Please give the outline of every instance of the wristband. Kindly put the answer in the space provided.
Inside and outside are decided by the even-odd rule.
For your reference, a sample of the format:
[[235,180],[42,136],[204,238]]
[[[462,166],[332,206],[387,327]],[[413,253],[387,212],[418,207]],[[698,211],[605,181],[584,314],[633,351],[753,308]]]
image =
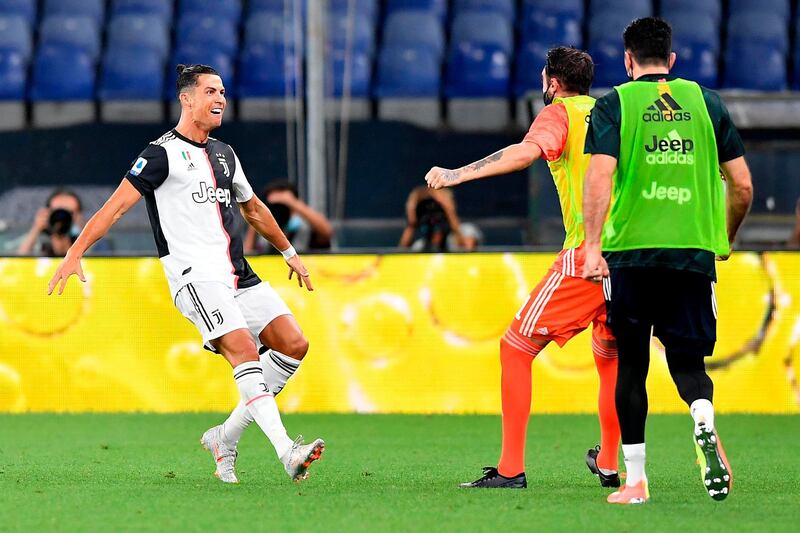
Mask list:
[[280,252],[282,255],[285,261],[287,261],[293,257],[297,255],[297,253],[294,247],[290,244],[289,248]]

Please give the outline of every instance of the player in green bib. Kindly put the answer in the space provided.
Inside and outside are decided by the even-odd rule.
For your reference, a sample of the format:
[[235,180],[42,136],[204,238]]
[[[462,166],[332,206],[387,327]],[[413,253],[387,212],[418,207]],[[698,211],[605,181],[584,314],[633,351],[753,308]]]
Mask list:
[[727,259],[737,231],[752,202],[751,177],[745,161],[743,144],[719,96],[693,82],[669,75],[676,57],[671,48],[671,29],[667,21],[650,17],[634,20],[624,31],[625,67],[631,81],[621,85],[595,103],[584,151],[592,155],[584,185],[584,219],[586,239],[585,279],[603,283],[608,310],[608,323],[617,339],[619,358],[616,397],[627,475],[626,484],[607,499],[612,503],[644,503],[649,497],[645,468],[645,426],[648,406],[646,389],[651,335],[657,336],[665,348],[668,366],[681,398],[688,404],[695,423],[693,436],[705,489],[714,500],[725,499],[732,488],[732,475],[714,424],[713,383],[706,372],[704,357],[712,355],[716,339],[715,258]]

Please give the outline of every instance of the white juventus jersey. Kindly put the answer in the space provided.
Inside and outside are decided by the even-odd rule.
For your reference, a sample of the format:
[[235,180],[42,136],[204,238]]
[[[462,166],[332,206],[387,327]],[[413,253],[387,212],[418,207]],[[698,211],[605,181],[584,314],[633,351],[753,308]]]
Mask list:
[[209,137],[207,144],[197,143],[172,130],[152,143],[142,152],[125,177],[144,196],[159,256],[164,268],[173,298],[185,284],[196,281],[220,281],[232,288],[244,288],[256,285],[261,281],[244,258],[241,235],[234,229],[242,222],[237,203],[247,202],[254,194],[235,153],[229,145]]

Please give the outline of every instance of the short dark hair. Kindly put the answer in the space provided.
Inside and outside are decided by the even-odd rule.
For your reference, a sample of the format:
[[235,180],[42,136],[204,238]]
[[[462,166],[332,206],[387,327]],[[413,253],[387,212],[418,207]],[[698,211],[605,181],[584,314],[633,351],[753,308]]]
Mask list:
[[46,201],[45,206],[49,208],[52,201],[55,197],[64,195],[65,196],[70,196],[75,199],[78,207],[78,211],[82,211],[82,203],[81,199],[76,192],[70,189],[62,187],[59,187],[52,191],[48,197]]
[[264,200],[273,192],[284,191],[288,191],[292,192],[295,197],[299,198],[299,193],[296,185],[287,180],[275,180],[269,183],[268,183],[262,193]]
[[672,28],[668,22],[658,17],[645,17],[636,19],[627,26],[623,33],[624,48],[631,54],[636,62],[641,65],[654,64],[668,64],[672,48]]
[[220,75],[212,66],[197,64],[188,65],[178,64],[176,67],[177,76],[176,85],[176,96],[179,96],[181,92],[190,87],[196,87],[198,78],[202,74]]
[[552,78],[557,78],[565,90],[576,92],[580,94],[588,94],[593,80],[594,68],[593,60],[589,54],[573,47],[555,47],[548,50],[546,58],[545,69],[546,75]]

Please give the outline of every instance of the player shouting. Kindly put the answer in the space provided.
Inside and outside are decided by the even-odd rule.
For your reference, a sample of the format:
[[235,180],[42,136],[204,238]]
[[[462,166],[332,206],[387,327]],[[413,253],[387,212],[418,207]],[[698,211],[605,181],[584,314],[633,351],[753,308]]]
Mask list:
[[[270,440],[288,475],[295,480],[304,479],[311,463],[319,458],[325,446],[320,438],[306,445],[299,436],[294,442],[289,438],[280,417],[274,397],[298,368],[309,346],[290,310],[268,283],[261,281],[244,258],[241,237],[235,232],[237,204],[245,220],[281,252],[289,267],[289,279],[296,273],[299,285],[313,291],[308,272],[266,206],[255,195],[231,146],[208,136],[211,131],[220,126],[226,105],[225,90],[219,74],[211,67],[200,65],[178,65],[177,96],[181,105],[181,117],[176,127],[152,143],[142,152],[109,200],[89,221],[50,280],[48,295],[60,284],[58,294],[62,293],[71,274],[85,280],[79,260],[90,246],[101,238],[141,197],[145,198],[158,253],[166,274],[174,304],[200,330],[206,348],[221,354],[231,365],[241,401],[228,420],[204,433],[200,442],[213,454],[217,477],[227,483],[238,483],[235,473],[236,445],[245,427],[254,420]],[[260,361],[256,342],[272,349],[264,351]]]
[[545,277],[531,293],[501,340],[502,452],[498,466],[484,468],[484,475],[474,482],[461,484],[466,488],[525,488],[524,457],[527,426],[531,404],[531,363],[550,341],[562,346],[592,323],[594,360],[600,377],[599,411],[602,447],[588,451],[587,462],[592,472],[599,476],[602,486],[619,486],[618,467],[618,448],[620,433],[614,402],[614,389],[616,378],[616,344],[605,323],[605,305],[602,288],[581,278],[583,270],[583,238],[582,196],[583,178],[589,159],[583,152],[589,114],[595,102],[588,94],[593,77],[594,67],[589,54],[573,48],[558,47],[549,50],[542,74],[545,107],[536,119],[522,142],[508,147],[470,165],[454,170],[433,167],[426,176],[427,185],[436,189],[457,185],[468,181],[522,170],[541,157],[547,160],[559,195],[566,235],[563,249]]

